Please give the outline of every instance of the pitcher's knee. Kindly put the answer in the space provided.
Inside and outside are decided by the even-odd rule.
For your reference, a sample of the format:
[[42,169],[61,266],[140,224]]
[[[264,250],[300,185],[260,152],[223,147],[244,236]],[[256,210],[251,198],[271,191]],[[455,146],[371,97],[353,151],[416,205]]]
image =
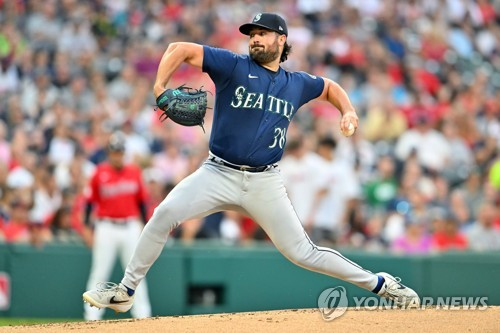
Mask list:
[[313,249],[310,245],[309,248],[296,248],[283,250],[281,251],[285,257],[293,263],[299,266],[306,267],[312,266],[311,265],[311,261],[313,257],[312,254]]
[[178,226],[180,222],[176,218],[177,214],[175,210],[170,207],[170,205],[161,205],[161,204],[155,208],[152,216],[148,223],[147,227],[149,227],[159,231],[168,233]]

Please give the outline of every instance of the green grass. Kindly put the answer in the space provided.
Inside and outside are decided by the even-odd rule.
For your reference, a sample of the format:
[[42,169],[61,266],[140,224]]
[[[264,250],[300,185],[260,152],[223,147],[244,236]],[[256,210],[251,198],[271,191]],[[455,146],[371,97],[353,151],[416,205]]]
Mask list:
[[70,318],[72,319],[64,318],[9,318],[0,318],[0,326],[8,326],[29,325],[42,324],[62,322],[72,322],[83,321],[83,319],[78,319]]

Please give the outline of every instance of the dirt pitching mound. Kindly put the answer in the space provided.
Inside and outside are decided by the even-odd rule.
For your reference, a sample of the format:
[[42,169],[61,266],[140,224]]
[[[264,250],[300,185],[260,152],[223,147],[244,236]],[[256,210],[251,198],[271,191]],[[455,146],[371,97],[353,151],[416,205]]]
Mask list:
[[189,332],[245,333],[270,332],[330,332],[371,333],[392,331],[401,332],[500,332],[500,307],[490,307],[485,310],[448,310],[436,309],[414,310],[349,310],[342,316],[331,321],[324,321],[318,309],[288,310],[185,316],[159,317],[138,320],[138,319],[113,320],[93,322],[79,322],[26,326],[0,327],[0,332],[39,333],[51,332],[56,333],[68,332],[77,333],[91,332],[95,333],[142,332],[176,332],[180,333]]

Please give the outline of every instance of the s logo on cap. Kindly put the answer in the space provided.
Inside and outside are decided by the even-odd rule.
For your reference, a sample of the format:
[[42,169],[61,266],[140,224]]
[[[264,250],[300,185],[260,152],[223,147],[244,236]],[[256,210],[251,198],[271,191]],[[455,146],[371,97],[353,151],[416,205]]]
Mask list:
[[256,22],[260,20],[261,19],[261,15],[263,14],[260,13],[256,15],[253,21],[254,22]]

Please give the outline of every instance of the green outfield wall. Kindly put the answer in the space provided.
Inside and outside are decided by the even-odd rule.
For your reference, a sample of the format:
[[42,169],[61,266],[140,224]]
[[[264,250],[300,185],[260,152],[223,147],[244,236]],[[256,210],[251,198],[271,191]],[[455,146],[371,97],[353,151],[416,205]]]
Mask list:
[[[209,243],[198,243],[192,246],[168,245],[148,274],[147,280],[154,315],[175,315],[303,308],[315,308],[318,296],[325,288],[345,286],[351,306],[353,297],[371,296],[371,293],[336,279],[302,269],[289,262],[271,246],[265,244],[243,247],[235,247]],[[85,290],[91,259],[90,250],[82,245],[49,245],[39,249],[24,245],[10,245],[0,244],[0,277],[4,277],[0,284],[0,297],[9,298],[6,306],[4,301],[0,316],[16,317],[82,318],[82,302],[81,295]],[[500,253],[450,253],[409,257],[384,254],[374,254],[344,250],[342,253],[367,269],[375,272],[386,271],[401,278],[421,295],[430,297],[467,296],[488,297],[488,305],[500,305],[500,290],[497,286],[500,275]],[[122,275],[120,266],[117,262],[111,280],[119,281]],[[117,314],[109,310],[104,318],[129,318],[129,314]]]

